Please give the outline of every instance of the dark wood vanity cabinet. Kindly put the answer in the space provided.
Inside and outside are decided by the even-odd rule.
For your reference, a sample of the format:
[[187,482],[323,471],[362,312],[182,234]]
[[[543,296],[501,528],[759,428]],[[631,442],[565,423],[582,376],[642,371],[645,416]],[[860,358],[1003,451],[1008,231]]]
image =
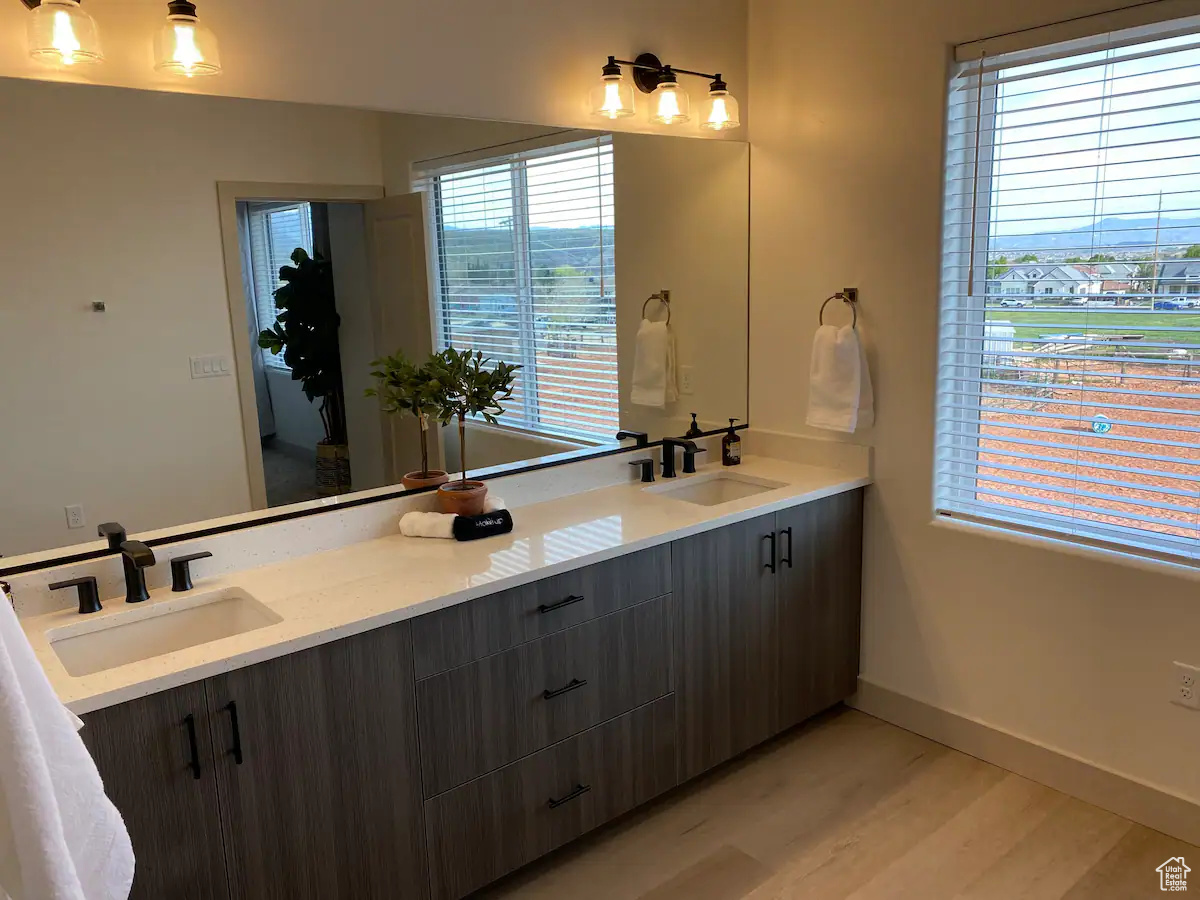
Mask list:
[[863,491],[855,490],[641,551],[87,715],[83,734],[114,802],[126,817],[138,861],[133,897],[208,900],[324,900],[386,898],[456,900],[850,696],[857,679]]
[[94,757],[108,793],[126,819],[137,859],[133,898],[284,900],[427,896],[426,858],[417,753],[410,623],[400,623],[86,715],[83,736]]
[[676,593],[675,664],[680,781],[687,780],[735,756],[853,694],[858,671],[862,517],[862,491],[852,491],[687,538],[673,544],[673,579]]
[[107,794],[123,815],[134,848],[136,864],[131,900],[227,900],[228,892],[216,788],[213,750],[207,727],[208,709],[205,686],[201,681],[83,715],[85,726],[80,733],[99,770]]

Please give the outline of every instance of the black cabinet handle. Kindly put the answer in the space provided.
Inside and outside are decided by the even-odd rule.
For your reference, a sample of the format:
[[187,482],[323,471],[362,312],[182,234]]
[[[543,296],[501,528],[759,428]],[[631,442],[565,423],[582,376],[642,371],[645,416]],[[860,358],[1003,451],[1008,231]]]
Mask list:
[[555,809],[591,791],[591,785],[577,784],[575,788],[567,794],[560,798],[550,798],[547,803],[548,809]]
[[224,709],[230,713],[232,740],[231,754],[234,758],[235,763],[240,766],[243,762],[243,756],[239,725],[236,702],[231,700]]
[[193,714],[189,714],[184,718],[184,723],[187,729],[190,755],[189,767],[193,773],[193,778],[197,780],[201,778],[201,770],[195,724],[195,719]]
[[547,700],[567,693],[587,685],[586,679],[573,678],[570,682],[560,688],[553,690],[548,689],[543,691],[543,698]]
[[560,609],[564,607],[581,601],[586,598],[582,595],[570,595],[563,599],[551,604],[542,604],[538,606],[537,610],[539,614],[545,614]]
[[776,534],[773,532],[762,537],[770,542],[769,559],[763,566],[774,574],[776,571]]
[[793,541],[792,526],[783,529],[781,533],[787,535],[787,556],[781,560],[790,570],[793,566]]

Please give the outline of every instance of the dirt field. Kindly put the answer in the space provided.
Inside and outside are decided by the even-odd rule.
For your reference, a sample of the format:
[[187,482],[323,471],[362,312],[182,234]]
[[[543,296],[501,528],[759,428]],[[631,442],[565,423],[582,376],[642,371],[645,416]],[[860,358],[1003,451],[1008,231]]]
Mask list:
[[[991,502],[1186,537],[1200,537],[1195,509],[1200,485],[1200,447],[1165,446],[1162,442],[1198,443],[1200,435],[1183,429],[1200,427],[1200,364],[1125,364],[1077,360],[1063,361],[1058,372],[1024,360],[1007,373],[1013,383],[985,385],[987,392],[1004,396],[983,400],[979,488],[1017,495],[1013,497],[986,496]],[[1111,419],[1111,432],[1096,435],[1091,428],[1098,413]],[[1153,405],[1154,411],[1107,408],[1105,404]],[[1166,391],[1178,396],[1155,398],[1136,395],[1130,391]],[[1141,523],[1128,518],[1131,513],[1153,516],[1161,522]],[[1014,452],[1037,454],[1042,460],[1021,460],[1009,455]],[[1037,502],[1039,498],[1074,504],[1072,508]],[[1153,508],[1147,504],[1169,504],[1182,509]],[[1114,471],[1106,466],[1125,466],[1137,471]],[[1003,467],[1025,467],[1043,470],[1035,473]],[[1116,480],[1137,486],[1108,485],[1105,480]],[[1070,419],[1043,418],[1048,414],[1070,415]],[[1058,446],[1032,445],[1021,441],[1047,442]],[[1141,458],[1121,457],[1119,452],[1136,453]],[[1143,454],[1175,458],[1171,460],[1146,458]]]

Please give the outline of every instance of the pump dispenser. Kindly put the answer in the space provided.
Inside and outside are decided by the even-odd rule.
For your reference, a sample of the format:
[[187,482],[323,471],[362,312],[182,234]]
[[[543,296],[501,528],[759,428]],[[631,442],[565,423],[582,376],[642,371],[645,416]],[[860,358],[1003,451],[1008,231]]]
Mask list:
[[722,466],[733,466],[741,464],[741,440],[735,429],[736,418],[729,418],[730,426],[728,431],[722,440]]

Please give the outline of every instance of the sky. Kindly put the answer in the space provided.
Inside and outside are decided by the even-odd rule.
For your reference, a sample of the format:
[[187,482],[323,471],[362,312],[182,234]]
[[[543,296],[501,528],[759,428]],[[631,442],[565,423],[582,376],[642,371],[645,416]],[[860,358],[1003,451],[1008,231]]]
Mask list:
[[[1170,242],[1170,219],[1200,219],[1200,36],[1189,35],[1002,70],[997,99],[997,148],[992,169],[991,235],[1010,236],[1072,230],[1112,217],[1156,218],[1160,201],[1164,242]],[[966,134],[975,130],[974,114],[964,114],[951,123],[952,133]],[[1130,237],[1118,232],[1097,236],[1097,250]],[[992,143],[985,118],[981,146]]]

